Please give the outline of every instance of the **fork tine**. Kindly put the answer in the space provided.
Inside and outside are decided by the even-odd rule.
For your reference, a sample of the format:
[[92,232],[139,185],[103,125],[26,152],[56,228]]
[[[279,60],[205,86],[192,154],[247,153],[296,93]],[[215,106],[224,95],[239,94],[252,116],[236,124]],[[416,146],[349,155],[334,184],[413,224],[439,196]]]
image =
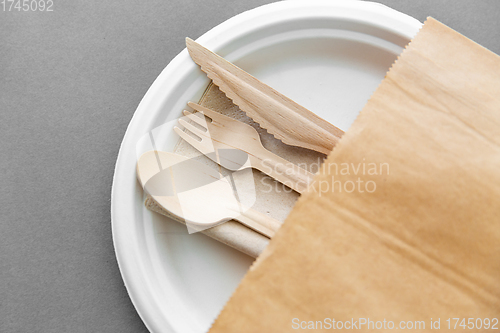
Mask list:
[[187,133],[183,131],[183,130],[176,126],[174,126],[174,132],[180,136],[180,137],[191,145],[196,149],[205,154],[209,152],[210,152],[210,150],[205,144],[200,141],[197,140]]
[[204,114],[202,118],[186,110],[183,110],[183,112],[184,116],[185,116],[192,121],[205,128],[207,127],[207,123]]
[[202,130],[190,123],[186,120],[182,118],[178,118],[178,123],[182,125],[182,126],[190,131],[199,137],[203,140],[205,137],[209,136],[208,132],[205,128],[205,131]]
[[188,102],[188,106],[198,111],[203,113],[210,118],[214,120],[222,119],[235,120],[231,118],[221,114],[217,112],[202,106],[193,102]]

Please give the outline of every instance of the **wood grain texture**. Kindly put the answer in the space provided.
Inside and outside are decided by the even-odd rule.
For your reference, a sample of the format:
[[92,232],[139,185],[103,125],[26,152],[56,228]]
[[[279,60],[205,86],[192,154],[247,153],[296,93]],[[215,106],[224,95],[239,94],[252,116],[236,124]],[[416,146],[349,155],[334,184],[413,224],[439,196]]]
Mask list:
[[[179,119],[179,123],[183,126],[184,130],[177,127],[173,128],[176,133],[206,156],[227,169],[234,171],[242,170],[246,168],[254,168],[270,176],[299,193],[305,192],[315,176],[308,171],[273,153],[263,147],[258,133],[252,126],[232,118],[223,115],[206,107],[191,102],[187,104],[210,119],[209,120],[185,110],[183,118]],[[196,138],[187,133],[195,134]]]
[[[306,169],[316,174],[324,158],[323,154],[307,149],[286,145],[263,129],[242,111],[214,84],[211,83],[198,103],[226,116],[248,124],[258,131],[261,141],[265,148],[285,159],[299,165],[305,164]],[[262,252],[269,242],[268,238],[233,220],[202,231],[202,233],[216,240],[251,256],[255,258]],[[272,180],[274,190],[270,192],[267,186],[266,175],[258,171],[254,171],[255,189],[257,193],[257,200],[253,208],[265,213],[282,222],[289,213],[300,195],[294,191],[285,191],[285,187]],[[179,140],[174,152],[188,157],[194,157],[200,155],[197,150],[183,140]],[[183,220],[169,213],[160,207],[150,195],[144,203],[148,209],[183,223]]]
[[221,57],[188,38],[185,43],[192,58],[215,84],[237,105],[250,117],[278,139],[287,144],[314,150],[328,155],[340,139],[344,132],[318,116],[244,71]]
[[235,195],[236,190],[228,179],[222,176],[218,171],[195,160],[173,153],[158,151],[150,151],[145,153],[137,161],[137,177],[145,191],[165,210],[181,219],[184,219],[193,231],[201,231],[233,219],[269,238],[273,237],[282,223],[249,207],[245,207],[240,203]]

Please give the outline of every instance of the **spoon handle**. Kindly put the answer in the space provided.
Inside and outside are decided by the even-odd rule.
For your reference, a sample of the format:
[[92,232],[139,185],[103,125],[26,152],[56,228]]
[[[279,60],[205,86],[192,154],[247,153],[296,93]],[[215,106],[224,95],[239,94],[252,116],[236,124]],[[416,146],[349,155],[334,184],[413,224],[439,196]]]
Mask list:
[[277,230],[280,228],[281,222],[262,213],[253,209],[249,209],[241,213],[241,215],[235,218],[237,220],[246,226],[260,233],[269,238],[272,238]]

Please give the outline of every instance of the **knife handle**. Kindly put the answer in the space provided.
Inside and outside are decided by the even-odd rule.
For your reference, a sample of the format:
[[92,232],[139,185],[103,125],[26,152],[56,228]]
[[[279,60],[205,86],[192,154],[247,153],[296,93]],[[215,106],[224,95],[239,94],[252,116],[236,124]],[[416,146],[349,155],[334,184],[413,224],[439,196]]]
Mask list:
[[284,159],[262,147],[262,150],[258,154],[250,155],[251,165],[255,168],[270,176],[299,193],[303,193],[307,191],[308,186],[313,183],[314,174]]

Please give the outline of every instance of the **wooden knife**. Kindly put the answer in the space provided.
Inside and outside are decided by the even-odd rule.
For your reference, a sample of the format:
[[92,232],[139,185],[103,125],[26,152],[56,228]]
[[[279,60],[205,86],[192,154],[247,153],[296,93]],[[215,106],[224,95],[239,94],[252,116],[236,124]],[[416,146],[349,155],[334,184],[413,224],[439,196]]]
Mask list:
[[267,85],[233,64],[187,37],[186,44],[191,57],[207,75],[239,108],[276,138],[287,144],[307,148],[328,155],[344,133],[343,131],[323,119]]

